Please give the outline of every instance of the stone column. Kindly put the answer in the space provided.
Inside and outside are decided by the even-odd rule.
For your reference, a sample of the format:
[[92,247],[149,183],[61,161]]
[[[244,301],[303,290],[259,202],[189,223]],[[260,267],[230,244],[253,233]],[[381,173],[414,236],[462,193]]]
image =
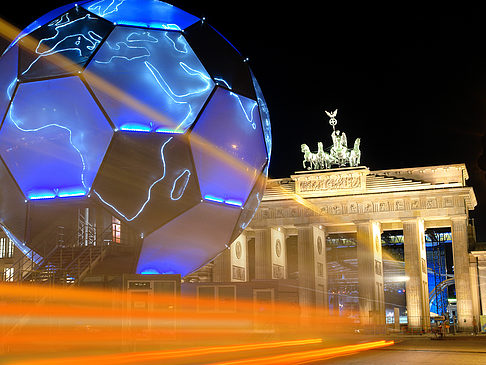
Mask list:
[[469,269],[471,288],[471,294],[472,306],[473,316],[476,320],[476,324],[479,325],[480,321],[480,315],[481,311],[480,306],[479,292],[478,271],[478,262],[477,258],[473,255],[469,253]]
[[285,233],[284,229],[280,228],[271,228],[270,234],[271,240],[271,271],[272,269],[271,278],[274,279],[287,279],[287,257],[286,240]]
[[360,221],[355,223],[357,227],[357,249],[358,271],[359,304],[361,326],[378,325],[385,325],[385,320],[384,291],[383,278],[382,247],[381,246],[381,227],[379,222],[367,221]]
[[472,329],[473,312],[471,296],[470,295],[471,287],[469,271],[467,221],[467,216],[461,216],[451,218],[454,273],[455,286],[457,303],[457,309],[458,331],[471,331]]
[[255,279],[260,280],[271,279],[272,275],[271,242],[271,232],[269,228],[264,229],[259,229],[255,230]]
[[327,308],[328,300],[328,285],[327,270],[326,247],[326,235],[324,230],[322,226],[313,226],[313,237],[315,265],[315,280],[316,290],[315,294],[316,298],[316,306],[319,308]]
[[248,281],[248,275],[249,277],[248,268],[248,248],[247,237],[244,232],[230,245],[231,259],[230,265],[231,267],[231,281],[236,282],[243,282]]
[[298,262],[299,284],[299,301],[302,316],[305,317],[311,314],[311,308],[316,304],[315,295],[315,254],[313,238],[313,226],[302,226],[297,227],[298,237]]
[[430,317],[429,298],[427,268],[427,261],[425,243],[425,231],[423,219],[414,218],[409,220],[402,221],[403,225],[404,246],[405,274],[408,278],[406,282],[406,295],[408,324],[409,330],[414,331],[428,330],[430,326]]
[[478,265],[479,287],[480,297],[481,307],[481,313],[486,316],[486,260],[481,260],[481,256],[479,259],[478,257]]

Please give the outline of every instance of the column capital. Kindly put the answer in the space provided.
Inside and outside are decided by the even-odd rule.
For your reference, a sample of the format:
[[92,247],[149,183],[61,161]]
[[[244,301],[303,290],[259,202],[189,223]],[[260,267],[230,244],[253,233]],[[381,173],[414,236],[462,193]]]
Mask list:
[[273,227],[255,227],[257,228],[252,228],[253,233],[254,232],[258,232],[270,230]]
[[377,226],[381,234],[382,233],[383,233],[382,225],[380,221],[378,220],[357,220],[352,222],[358,227],[361,226],[361,227],[365,226],[366,227],[373,227]]
[[353,222],[356,226],[361,225],[368,225],[368,224],[370,225],[375,222],[378,222],[370,219],[365,219],[363,220],[354,220]]
[[326,230],[326,226],[322,224],[318,223],[315,223],[308,225],[311,226],[321,230],[325,232]]
[[424,222],[424,218],[420,217],[404,217],[406,218],[401,218],[400,220],[402,224],[405,223],[409,223],[420,222],[420,221]]
[[468,218],[466,214],[460,214],[456,215],[450,216],[450,220],[453,221],[467,221],[467,217]]

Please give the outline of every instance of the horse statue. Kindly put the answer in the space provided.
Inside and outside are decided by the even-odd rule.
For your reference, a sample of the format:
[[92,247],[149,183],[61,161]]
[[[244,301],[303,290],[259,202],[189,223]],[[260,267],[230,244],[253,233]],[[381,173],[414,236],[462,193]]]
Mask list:
[[341,167],[346,165],[348,155],[347,138],[345,132],[342,133],[338,130],[334,130],[331,136],[333,142],[333,146],[330,151],[333,162]]
[[318,142],[318,150],[317,154],[318,158],[319,166],[320,169],[327,169],[331,168],[331,167],[333,160],[330,154],[324,151],[323,144],[322,142]]
[[359,166],[360,162],[361,152],[359,147],[360,145],[360,138],[356,138],[353,149],[349,151],[348,157],[349,165],[353,167]]
[[[303,167],[308,170],[318,169],[319,167],[318,154],[314,153],[311,152],[310,149],[306,144],[302,144],[301,146],[301,150],[304,154]],[[308,162],[310,166],[306,166],[306,162]]]
[[[309,170],[318,170],[330,169],[334,166],[341,168],[346,166],[355,167],[360,165],[361,152],[360,149],[360,137],[355,140],[353,149],[349,148],[346,134],[336,129],[337,121],[336,117],[337,113],[337,109],[332,112],[325,111],[330,119],[329,124],[334,128],[331,136],[333,144],[327,152],[324,149],[322,142],[318,142],[318,148],[317,153],[312,153],[306,144],[301,144],[301,150],[304,154],[303,168]],[[305,165],[309,162],[309,166]]]

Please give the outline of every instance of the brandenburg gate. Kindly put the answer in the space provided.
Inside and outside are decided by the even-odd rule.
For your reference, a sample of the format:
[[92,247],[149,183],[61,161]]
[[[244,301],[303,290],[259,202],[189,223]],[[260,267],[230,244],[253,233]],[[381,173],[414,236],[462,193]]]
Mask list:
[[255,279],[283,279],[287,277],[285,244],[286,237],[297,235],[298,259],[299,303],[307,305],[327,301],[326,252],[326,235],[338,233],[356,233],[357,243],[358,278],[360,319],[362,323],[383,324],[385,319],[383,265],[381,238],[382,232],[389,230],[403,230],[406,289],[407,313],[409,328],[426,330],[430,325],[429,297],[425,240],[425,230],[429,228],[450,227],[452,232],[452,240],[457,308],[458,329],[462,330],[471,329],[474,315],[479,318],[473,307],[478,308],[479,303],[474,303],[470,294],[472,289],[469,270],[468,237],[467,231],[468,212],[476,207],[476,199],[472,188],[466,186],[467,172],[464,164],[448,165],[390,170],[372,171],[365,167],[352,167],[323,171],[300,172],[288,178],[269,180],[261,205],[251,223],[242,236],[255,239]]
[[[250,224],[239,238],[224,253],[214,260],[214,272],[221,272],[223,266],[227,268],[226,280],[234,282],[248,281],[248,241],[254,239],[254,280],[289,279],[288,264],[292,254],[298,257],[298,301],[302,308],[310,308],[314,305],[326,305],[328,301],[328,281],[326,251],[326,236],[334,234],[354,234],[356,238],[359,316],[361,324],[381,325],[385,323],[384,274],[381,234],[386,231],[403,231],[406,305],[409,329],[420,331],[430,329],[429,289],[425,233],[428,228],[449,228],[452,236],[452,247],[457,308],[457,330],[472,330],[473,318],[479,319],[480,310],[477,280],[471,274],[468,247],[468,212],[474,209],[477,203],[473,189],[466,185],[468,174],[464,164],[457,164],[373,171],[360,165],[359,138],[352,149],[347,148],[346,135],[336,130],[336,112],[326,114],[331,118],[333,147],[327,153],[319,142],[317,153],[311,153],[307,145],[302,145],[304,171],[297,172],[288,178],[269,179],[259,208]],[[290,253],[287,246],[287,239],[297,237],[297,250]]]

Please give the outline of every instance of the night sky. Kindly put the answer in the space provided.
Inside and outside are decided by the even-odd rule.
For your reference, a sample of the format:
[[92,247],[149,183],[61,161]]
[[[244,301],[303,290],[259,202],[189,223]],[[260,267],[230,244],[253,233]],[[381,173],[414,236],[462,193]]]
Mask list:
[[[345,132],[350,146],[357,137],[361,137],[362,164],[373,170],[461,163],[466,163],[470,177],[468,184],[475,189],[478,205],[471,217],[475,218],[479,241],[486,241],[486,155],[486,50],[486,18],[482,9],[458,7],[428,9],[402,5],[381,7],[364,4],[357,7],[346,1],[346,6],[330,6],[325,2],[283,2],[249,0],[240,2],[219,1],[168,1],[174,5],[205,19],[226,37],[250,61],[250,65],[261,86],[270,111],[274,146],[269,174],[273,178],[286,177],[301,169],[302,157],[299,146],[304,142],[316,151],[318,140],[330,147],[332,128],[324,111],[338,109],[338,129]],[[33,6],[20,1],[0,10],[0,16],[21,29],[46,12],[69,1],[39,1]]]

